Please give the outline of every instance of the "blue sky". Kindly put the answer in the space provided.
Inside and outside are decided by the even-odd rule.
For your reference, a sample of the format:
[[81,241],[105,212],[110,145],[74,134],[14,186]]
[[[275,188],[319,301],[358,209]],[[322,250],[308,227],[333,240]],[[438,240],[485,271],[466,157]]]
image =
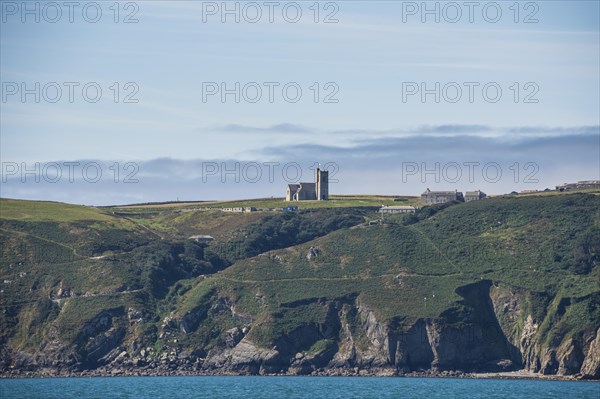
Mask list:
[[[183,199],[207,199],[283,195],[284,180],[250,182],[202,178],[202,163],[269,162],[296,162],[304,168],[303,180],[309,180],[313,163],[334,163],[340,167],[334,193],[418,194],[427,187],[465,190],[479,188],[495,194],[518,189],[541,189],[568,181],[600,178],[600,71],[599,1],[555,1],[519,2],[518,24],[512,2],[497,2],[502,13],[495,24],[486,20],[495,16],[491,2],[480,2],[469,22],[468,9],[457,2],[463,17],[456,23],[446,22],[456,15],[447,2],[428,2],[426,7],[440,7],[440,22],[411,8],[423,2],[319,2],[319,23],[314,22],[313,2],[297,2],[303,14],[297,23],[287,22],[280,10],[292,2],[280,2],[270,24],[263,2],[257,2],[263,14],[256,24],[243,21],[255,15],[240,13],[240,22],[205,13],[222,2],[139,1],[127,6],[120,2],[119,23],[114,23],[113,1],[101,2],[102,16],[97,24],[85,21],[80,7],[74,10],[74,23],[69,22],[64,6],[61,20],[49,24],[41,13],[39,24],[29,14],[23,23],[21,4],[2,1],[1,53],[0,61],[2,85],[0,154],[3,162],[3,197],[58,200],[90,204],[102,204]],[[84,181],[37,182],[9,171],[6,166],[64,161],[98,162],[109,177],[108,164],[136,162],[138,183],[125,185],[102,180],[95,187]],[[498,163],[504,172],[500,181],[436,179],[429,174],[423,179],[403,179],[402,164],[415,163],[427,169],[456,162]],[[203,101],[203,90],[210,81],[231,88],[253,82],[262,87],[263,95],[257,103],[214,95]],[[63,87],[63,96],[57,103],[6,93],[15,84],[31,87],[56,82]],[[409,87],[435,88],[436,81],[450,90],[436,104],[433,93],[422,100],[420,93],[402,98]],[[509,168],[514,165],[537,164],[536,182],[525,182]],[[99,102],[87,103],[77,89],[92,81],[103,90]],[[301,98],[295,103],[286,102],[280,88],[292,81],[303,90]],[[486,101],[480,88],[491,83],[503,91],[497,103]],[[68,102],[64,82],[78,83],[73,103]],[[274,102],[268,102],[265,82],[275,82]],[[448,101],[457,85],[464,91],[457,103]],[[139,89],[133,97],[137,103],[122,102],[133,86]],[[468,101],[466,81],[475,84],[473,102]],[[323,23],[323,18],[334,10],[337,23]],[[138,23],[121,22],[133,10]],[[116,81],[120,90],[119,103],[112,101]],[[322,101],[335,90],[336,104]],[[319,88],[319,102],[314,102],[315,82]],[[538,23],[524,23],[528,15]]]

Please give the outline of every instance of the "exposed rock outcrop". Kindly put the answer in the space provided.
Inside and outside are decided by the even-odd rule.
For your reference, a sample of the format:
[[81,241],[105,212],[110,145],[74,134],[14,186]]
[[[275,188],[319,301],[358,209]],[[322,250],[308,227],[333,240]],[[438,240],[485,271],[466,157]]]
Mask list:
[[[557,324],[566,312],[567,307],[577,303],[581,298],[564,298],[560,299],[544,298],[540,293],[529,293],[509,287],[500,285],[493,285],[490,291],[490,296],[493,303],[494,311],[502,329],[508,340],[517,348],[525,369],[532,372],[538,372],[545,375],[559,375],[563,376],[576,375],[582,378],[600,378],[600,341],[596,331],[586,343],[584,338],[585,334],[579,333],[567,336],[559,334],[553,334],[551,339],[547,339],[548,331],[542,331],[540,327],[546,318],[552,318],[552,324]],[[546,307],[534,309],[531,304],[532,301],[542,302]],[[537,312],[537,316],[532,315],[533,310]]]
[[583,378],[594,379],[600,379],[600,328],[598,328],[595,339],[593,339],[589,345],[589,348],[587,352],[580,371]]
[[219,369],[228,372],[232,372],[246,374],[260,374],[278,372],[280,368],[279,358],[278,360],[279,352],[274,349],[266,349],[260,348],[250,341],[246,339],[242,339],[234,348],[216,351],[209,353],[203,364],[203,369]]
[[[268,346],[258,344],[252,332],[256,326],[251,317],[236,312],[234,300],[215,297],[178,318],[171,314],[163,320],[160,336],[161,349],[157,352],[146,344],[134,340],[125,341],[140,324],[144,324],[143,314],[132,309],[103,312],[83,327],[76,339],[76,349],[55,339],[43,343],[44,355],[34,355],[23,352],[11,353],[3,348],[0,365],[25,370],[105,370],[98,372],[117,373],[144,370],[149,373],[249,374],[330,375],[399,375],[416,373],[496,372],[517,370],[522,367],[546,375],[563,375],[600,379],[600,328],[583,341],[580,336],[572,336],[558,341],[558,345],[544,345],[540,335],[540,321],[528,310],[526,293],[486,281],[461,287],[457,292],[465,299],[459,304],[462,313],[449,309],[436,318],[384,319],[362,299],[354,296],[334,299],[317,299],[284,305],[285,310],[304,306],[324,316],[287,329]],[[220,320],[224,317],[238,325],[222,331],[211,349],[189,347],[179,343],[187,334],[193,334],[204,323]]]

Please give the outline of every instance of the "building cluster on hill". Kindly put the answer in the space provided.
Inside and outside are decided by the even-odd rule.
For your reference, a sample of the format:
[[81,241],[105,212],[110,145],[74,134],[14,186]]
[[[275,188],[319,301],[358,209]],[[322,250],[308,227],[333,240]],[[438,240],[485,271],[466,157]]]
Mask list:
[[486,197],[485,193],[479,190],[473,191],[467,191],[463,197],[463,192],[453,191],[432,191],[428,188],[421,196],[421,202],[428,204],[437,204],[444,203],[452,201],[467,202],[474,201],[482,199]]
[[[421,196],[421,202],[425,204],[439,204],[453,201],[466,202],[474,201],[486,198],[486,194],[480,190],[472,191],[467,191],[464,196],[462,192],[454,191],[432,191],[428,188]],[[408,213],[414,213],[420,208],[412,206],[382,206],[379,210],[379,213],[385,214]]]
[[556,191],[569,191],[573,190],[594,189],[600,189],[600,180],[590,180],[588,181],[580,181],[576,183],[565,183],[556,187]]
[[257,210],[255,207],[229,207],[225,208],[221,208],[221,211],[226,212],[244,213],[253,212]]

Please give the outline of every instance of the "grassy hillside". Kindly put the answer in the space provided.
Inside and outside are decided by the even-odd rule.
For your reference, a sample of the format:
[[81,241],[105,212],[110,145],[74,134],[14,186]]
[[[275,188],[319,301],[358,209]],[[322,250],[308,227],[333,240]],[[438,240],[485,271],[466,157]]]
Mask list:
[[[331,309],[348,305],[364,307],[393,330],[407,330],[419,320],[435,320],[458,327],[484,320],[479,297],[472,288],[483,282],[519,293],[519,308],[534,316],[545,341],[560,344],[567,337],[584,341],[600,324],[600,196],[580,193],[545,196],[508,196],[467,203],[425,207],[414,215],[388,215],[383,225],[368,225],[367,221],[378,218],[375,205],[407,203],[378,197],[337,199],[324,208],[311,208],[312,203],[301,203],[308,207],[296,213],[265,211],[246,214],[194,209],[198,205],[98,208],[43,202],[0,200],[0,235],[1,241],[0,344],[12,353],[48,353],[49,342],[62,342],[62,350],[91,367],[107,354],[96,348],[99,333],[135,354],[147,346],[158,356],[172,352],[205,354],[222,347],[228,329],[249,329],[248,338],[263,348],[270,348],[292,333],[315,327],[314,337],[301,344],[307,353],[326,353],[336,341],[324,332],[331,326]],[[526,312],[513,317],[499,315],[501,327],[522,333]],[[280,200],[259,200],[225,205],[279,208]],[[364,322],[364,316],[351,309],[345,312],[353,331]],[[215,237],[211,243],[197,243],[187,238],[199,234]],[[364,333],[356,332],[359,341],[368,342]]]
[[[214,273],[228,266],[238,259],[254,255],[261,251],[298,244],[335,230],[364,222],[363,211],[347,214],[342,210],[324,214],[318,210],[297,214],[265,212],[248,214],[223,213],[219,211],[199,212],[130,213],[126,217],[110,210],[56,203],[9,200],[1,199],[0,204],[0,237],[2,241],[0,279],[3,283],[0,300],[3,311],[0,315],[0,342],[9,342],[17,348],[27,347],[49,336],[50,325],[61,333],[64,339],[71,340],[84,325],[106,310],[117,309],[122,313],[130,306],[137,303],[136,309],[155,318],[168,308],[173,295],[170,291],[178,281]],[[216,240],[207,247],[189,240],[188,236],[200,233],[213,235]]]
[[33,201],[26,201],[10,199],[0,199],[0,219],[15,220],[38,222],[43,221],[66,222],[71,222],[83,220],[94,221],[107,221],[111,219],[106,213],[96,208],[55,202]]
[[[180,311],[184,313],[195,307],[207,292],[217,291],[239,305],[239,310],[260,318],[266,306],[272,313],[291,303],[322,298],[335,298],[357,295],[385,319],[399,318],[408,320],[423,317],[434,318],[455,307],[460,307],[457,289],[469,283],[485,279],[536,292],[542,292],[551,297],[585,297],[599,290],[600,270],[597,266],[600,249],[600,199],[590,194],[536,198],[502,198],[452,206],[424,220],[414,223],[400,218],[387,224],[340,230],[308,243],[242,260],[218,275],[197,285],[183,297]],[[318,255],[308,261],[306,257],[312,247]],[[580,329],[590,328],[582,319]],[[262,302],[256,301],[256,297],[267,298]]]

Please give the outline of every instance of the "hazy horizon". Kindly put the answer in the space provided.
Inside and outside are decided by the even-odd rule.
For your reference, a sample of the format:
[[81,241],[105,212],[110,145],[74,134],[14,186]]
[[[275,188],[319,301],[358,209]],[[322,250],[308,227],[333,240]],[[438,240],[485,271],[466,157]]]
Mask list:
[[[281,2],[272,10],[260,3],[228,2],[224,9],[221,2],[143,1],[93,7],[83,4],[73,9],[31,5],[29,12],[17,2],[3,2],[0,38],[2,87],[0,134],[2,165],[2,197],[45,199],[98,205],[197,198],[234,199],[248,197],[283,196],[286,182],[311,181],[315,164],[328,165],[340,181],[332,186],[332,193],[420,193],[427,187],[439,189],[479,190],[495,193],[545,188],[582,179],[600,179],[600,52],[599,3],[586,1],[520,2],[518,10],[509,3],[480,4],[473,9],[432,1],[422,10],[419,2],[321,2],[316,9],[312,3]],[[294,162],[303,173],[290,176],[281,169]],[[249,162],[261,165],[260,176],[242,168]],[[483,169],[487,163],[503,174],[498,179]],[[420,173],[407,175],[404,166],[418,164]],[[202,165],[219,165],[217,175],[202,169]],[[83,170],[92,161],[100,165],[101,178],[96,182],[97,164]],[[466,176],[475,163],[474,176]]]

